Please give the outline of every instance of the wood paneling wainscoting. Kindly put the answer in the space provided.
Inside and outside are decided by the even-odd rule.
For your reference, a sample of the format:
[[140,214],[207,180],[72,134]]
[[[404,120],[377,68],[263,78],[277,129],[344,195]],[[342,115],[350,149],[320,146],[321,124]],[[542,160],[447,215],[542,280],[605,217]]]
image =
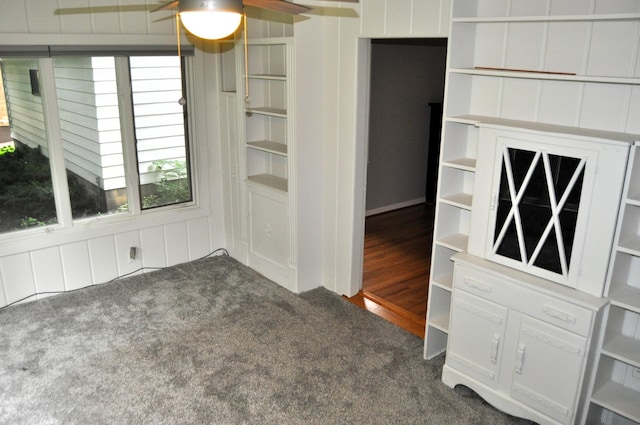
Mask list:
[[433,223],[434,206],[426,204],[418,205],[368,217],[365,222],[364,262],[363,267],[363,288],[356,296],[346,299],[394,323],[402,328],[423,338],[424,334],[428,288],[428,283]]

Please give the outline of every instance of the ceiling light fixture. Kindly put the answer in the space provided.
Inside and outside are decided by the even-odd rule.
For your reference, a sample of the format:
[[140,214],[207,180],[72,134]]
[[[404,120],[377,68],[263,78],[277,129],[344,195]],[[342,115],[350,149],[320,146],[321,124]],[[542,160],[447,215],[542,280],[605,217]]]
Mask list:
[[187,30],[198,37],[206,39],[218,39],[226,37],[236,31],[241,22],[243,14],[243,4],[242,0],[180,0],[178,10],[182,23]]

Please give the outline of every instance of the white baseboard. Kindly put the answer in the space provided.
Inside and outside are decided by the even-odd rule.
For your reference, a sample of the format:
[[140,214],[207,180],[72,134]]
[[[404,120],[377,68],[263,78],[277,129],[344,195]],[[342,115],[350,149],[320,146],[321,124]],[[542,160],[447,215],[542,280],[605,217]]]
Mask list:
[[421,204],[426,202],[426,198],[424,197],[419,198],[394,204],[365,211],[365,217],[395,210],[416,205]]

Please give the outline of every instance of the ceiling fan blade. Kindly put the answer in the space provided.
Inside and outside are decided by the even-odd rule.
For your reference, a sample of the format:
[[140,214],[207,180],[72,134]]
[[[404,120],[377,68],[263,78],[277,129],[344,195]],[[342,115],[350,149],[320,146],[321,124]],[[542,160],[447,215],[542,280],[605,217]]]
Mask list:
[[281,0],[243,0],[244,5],[284,13],[297,15],[298,14],[307,12],[311,10],[311,8],[293,3]]
[[176,0],[172,1],[163,5],[152,10],[150,11],[153,12],[165,10],[169,10],[176,9],[178,8],[179,0]]

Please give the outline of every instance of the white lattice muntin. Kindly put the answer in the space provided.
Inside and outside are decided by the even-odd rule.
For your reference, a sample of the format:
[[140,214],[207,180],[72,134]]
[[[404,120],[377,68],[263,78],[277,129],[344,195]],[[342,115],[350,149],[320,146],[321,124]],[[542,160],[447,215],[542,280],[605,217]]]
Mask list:
[[[564,279],[568,279],[572,244],[575,234],[579,203],[586,161],[585,157],[579,158],[558,156],[541,149],[536,151],[524,151],[503,146],[502,153],[503,166],[500,189],[491,208],[498,208],[498,217],[507,212],[503,222],[497,224],[493,244],[493,254],[503,255],[520,262],[527,267],[539,267],[560,274]],[[521,180],[517,175],[524,175]]]
[[601,297],[607,266],[606,262],[612,242],[611,230],[616,224],[615,208],[620,198],[620,182],[624,175],[625,162],[629,147],[628,141],[616,140],[617,133],[591,133],[580,136],[564,132],[567,128],[558,126],[541,126],[531,130],[479,123],[478,153],[468,247],[469,253],[545,279]]

